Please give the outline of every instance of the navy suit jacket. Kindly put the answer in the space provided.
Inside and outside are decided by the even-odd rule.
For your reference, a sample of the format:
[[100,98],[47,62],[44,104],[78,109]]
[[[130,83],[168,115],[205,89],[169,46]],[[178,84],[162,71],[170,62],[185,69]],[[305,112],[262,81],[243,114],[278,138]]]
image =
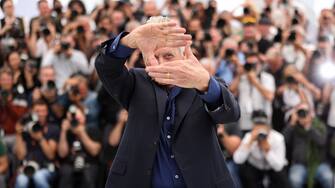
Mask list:
[[[128,71],[124,64],[127,59],[112,57],[105,54],[105,50],[108,46],[103,46],[101,52],[98,56],[95,63],[96,69],[104,87],[129,113],[127,123],[115,158],[111,167],[106,185],[107,188],[147,188],[151,187],[152,169],[158,144],[161,127],[163,123],[163,118],[167,97],[166,92],[150,78],[143,69],[132,69]],[[237,102],[233,96],[228,90],[226,85],[220,82],[223,104],[217,109],[213,111],[209,111],[195,89],[182,89],[180,94],[176,97],[176,115],[174,131],[172,137],[172,151],[188,188],[234,188],[235,186],[226,166],[224,158],[220,148],[216,134],[216,125],[220,123],[225,123],[237,121],[240,116],[240,110]]]

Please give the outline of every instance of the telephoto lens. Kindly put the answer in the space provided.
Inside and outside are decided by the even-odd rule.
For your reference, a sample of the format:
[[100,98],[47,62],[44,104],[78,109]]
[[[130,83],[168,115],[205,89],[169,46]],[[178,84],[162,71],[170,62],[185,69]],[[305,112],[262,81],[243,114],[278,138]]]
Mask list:
[[77,127],[79,122],[78,121],[76,117],[77,109],[77,108],[75,105],[71,105],[69,109],[69,111],[71,115],[71,119],[70,121],[71,127],[75,128],[76,127]]
[[266,139],[268,135],[267,131],[265,130],[261,130],[258,132],[257,139],[257,140],[262,141]]
[[304,109],[299,109],[297,112],[297,114],[299,118],[303,118],[307,117],[308,113],[308,111]]

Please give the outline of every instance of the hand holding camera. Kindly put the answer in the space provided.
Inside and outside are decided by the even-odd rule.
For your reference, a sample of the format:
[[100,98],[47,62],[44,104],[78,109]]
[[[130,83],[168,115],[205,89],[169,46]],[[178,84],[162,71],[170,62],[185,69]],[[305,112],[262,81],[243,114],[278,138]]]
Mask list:
[[62,129],[67,130],[71,130],[73,134],[80,136],[84,131],[85,133],[85,117],[81,110],[76,106],[75,105],[71,105],[69,108],[67,115],[67,119],[65,123],[63,121],[62,128]]

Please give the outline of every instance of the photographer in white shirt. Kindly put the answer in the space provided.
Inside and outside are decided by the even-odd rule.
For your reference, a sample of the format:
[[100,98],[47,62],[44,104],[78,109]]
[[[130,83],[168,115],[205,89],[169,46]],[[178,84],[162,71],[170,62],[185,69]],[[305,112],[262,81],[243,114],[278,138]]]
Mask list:
[[285,174],[284,167],[287,163],[285,155],[286,150],[285,147],[285,143],[283,135],[276,131],[272,129],[268,123],[268,118],[265,112],[261,110],[253,111],[252,115],[253,129],[248,133],[244,137],[241,144],[237,150],[234,154],[233,158],[236,163],[241,165],[240,168],[240,177],[244,188],[258,188],[263,187],[263,181],[267,176],[270,181],[270,187],[276,188],[277,187],[285,187],[289,186],[288,183],[287,175]]

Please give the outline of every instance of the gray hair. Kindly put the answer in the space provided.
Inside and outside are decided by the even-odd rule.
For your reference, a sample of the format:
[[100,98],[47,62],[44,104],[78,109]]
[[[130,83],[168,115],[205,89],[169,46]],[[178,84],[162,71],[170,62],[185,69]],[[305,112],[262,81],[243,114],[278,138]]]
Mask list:
[[[163,23],[171,21],[172,20],[168,17],[166,16],[152,16],[145,22],[148,23]],[[184,54],[185,48],[183,47],[179,47],[178,49],[183,56]]]

